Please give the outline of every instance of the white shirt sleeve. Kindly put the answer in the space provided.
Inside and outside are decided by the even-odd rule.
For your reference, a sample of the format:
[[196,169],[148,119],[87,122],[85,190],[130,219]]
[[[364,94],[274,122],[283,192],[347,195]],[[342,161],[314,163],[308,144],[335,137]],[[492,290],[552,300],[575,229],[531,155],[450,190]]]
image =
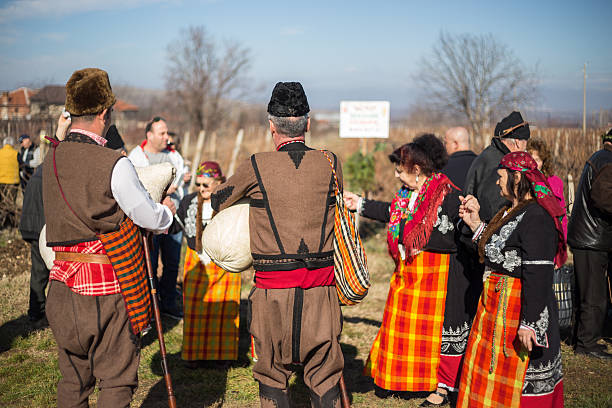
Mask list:
[[134,166],[130,160],[126,158],[120,158],[114,167],[111,177],[111,190],[113,195],[119,206],[124,212],[135,224],[139,226],[157,233],[161,233],[169,228],[173,220],[173,216],[169,208],[159,203],[154,202],[138,178]]
[[34,168],[38,167],[41,163],[41,156],[40,147],[36,147],[33,153],[33,159],[30,161],[29,166],[33,168]]

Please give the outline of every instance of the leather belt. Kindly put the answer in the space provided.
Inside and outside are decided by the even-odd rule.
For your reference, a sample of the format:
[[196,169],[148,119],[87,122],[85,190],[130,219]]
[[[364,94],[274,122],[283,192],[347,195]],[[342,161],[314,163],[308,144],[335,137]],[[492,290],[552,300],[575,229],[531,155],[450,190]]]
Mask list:
[[101,254],[93,254],[70,252],[55,252],[55,259],[59,261],[68,261],[85,263],[106,264],[111,264],[111,263],[107,255]]

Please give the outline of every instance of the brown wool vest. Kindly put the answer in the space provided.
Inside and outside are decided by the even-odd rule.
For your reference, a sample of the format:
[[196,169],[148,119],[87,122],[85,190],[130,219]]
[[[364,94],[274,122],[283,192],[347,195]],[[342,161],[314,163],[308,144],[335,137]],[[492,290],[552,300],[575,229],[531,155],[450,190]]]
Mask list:
[[111,177],[113,168],[122,155],[115,151],[98,145],[65,140],[56,148],[55,159],[59,181],[65,197],[73,211],[69,207],[62,196],[54,170],[53,161],[53,148],[50,149],[43,163],[43,193],[44,209],[47,228],[47,246],[66,246],[97,239],[97,234],[118,230],[124,215],[113,196],[111,189]]
[[[333,240],[335,199],[333,195],[334,187],[330,164],[319,150],[291,152],[266,152],[253,155],[251,161],[258,180],[259,193],[255,193],[251,200],[250,216],[251,248],[256,270],[289,270],[303,267],[320,268],[333,265]],[[272,229],[271,233],[262,232]],[[253,231],[257,237],[253,240]]]

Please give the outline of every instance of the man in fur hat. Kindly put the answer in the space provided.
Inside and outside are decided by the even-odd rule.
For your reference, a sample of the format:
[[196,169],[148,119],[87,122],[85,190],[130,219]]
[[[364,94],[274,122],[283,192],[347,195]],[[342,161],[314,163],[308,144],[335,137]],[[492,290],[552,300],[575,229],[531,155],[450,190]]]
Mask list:
[[288,380],[295,365],[304,365],[304,383],[309,387],[312,407],[340,407],[339,381],[344,363],[339,341],[342,319],[334,281],[333,238],[335,201],[334,196],[335,182],[327,155],[336,167],[339,189],[343,189],[340,164],[333,153],[314,150],[305,145],[304,136],[310,125],[308,102],[301,84],[296,82],[280,82],[275,85],[268,107],[270,129],[277,151],[255,154],[239,166],[234,175],[216,189],[211,198],[212,208],[217,211],[223,210],[243,197],[250,197],[250,236],[256,285],[249,296],[250,315],[249,330],[254,339],[254,348],[258,359],[253,368],[254,377],[259,383],[261,407],[289,407],[287,388]]
[[[74,71],[66,85],[66,110],[71,114],[72,129],[62,142],[55,141],[43,164],[43,192],[47,244],[54,249],[56,257],[50,273],[50,285],[46,306],[46,314],[58,346],[58,363],[62,377],[57,386],[57,406],[62,407],[85,407],[98,379],[98,407],[129,407],[137,382],[140,334],[149,324],[150,298],[144,273],[142,245],[136,225],[157,232],[165,231],[172,223],[174,207],[168,198],[161,204],[153,202],[141,183],[131,162],[117,151],[105,147],[107,141],[103,136],[110,125],[115,98],[106,72],[95,68]],[[132,292],[126,290],[125,279],[131,282]]]

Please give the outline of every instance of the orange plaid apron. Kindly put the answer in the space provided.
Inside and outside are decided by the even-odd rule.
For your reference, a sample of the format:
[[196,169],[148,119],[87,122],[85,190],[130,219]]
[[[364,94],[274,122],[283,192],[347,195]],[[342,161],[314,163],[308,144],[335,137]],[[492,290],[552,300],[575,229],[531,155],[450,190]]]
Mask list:
[[236,360],[238,356],[239,322],[239,315],[241,280],[240,274],[227,272],[212,262],[206,265],[202,264],[196,252],[187,247],[184,266],[183,300],[184,304],[184,320],[182,358],[186,360]]
[[521,300],[521,279],[492,273],[485,283],[469,338],[461,376],[457,407],[519,407],[525,375],[529,361],[526,350],[522,350],[517,334],[520,320]]
[[392,276],[389,293],[384,311],[382,325],[374,342],[364,371],[365,375],[371,376],[379,387],[389,390],[400,391],[428,391],[435,390],[438,384],[437,373],[440,360],[441,343],[450,255],[423,251],[415,257],[411,263],[400,262]]
[[133,333],[138,334],[149,327],[152,313],[150,291],[145,266],[144,251],[140,231],[130,218],[125,217],[117,231],[102,234],[98,236],[111,263],[115,272],[125,303],[131,327]]

